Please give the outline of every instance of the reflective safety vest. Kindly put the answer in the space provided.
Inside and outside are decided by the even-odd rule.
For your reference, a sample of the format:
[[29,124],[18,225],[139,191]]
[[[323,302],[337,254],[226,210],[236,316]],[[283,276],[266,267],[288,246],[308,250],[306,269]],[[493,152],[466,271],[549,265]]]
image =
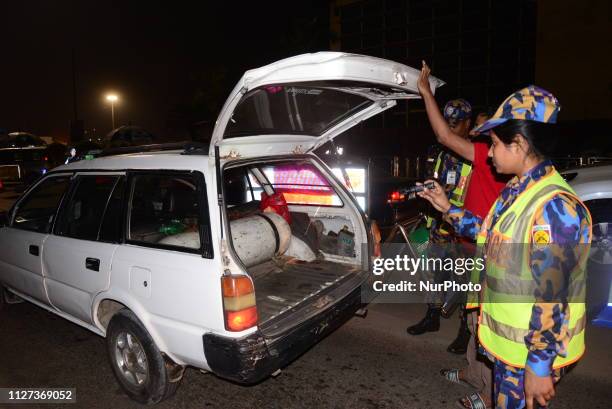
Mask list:
[[[454,180],[452,183],[447,181],[440,181],[441,185],[449,184],[453,184],[455,187],[448,193],[449,201],[453,204],[459,207],[463,207],[472,171],[472,164],[471,164],[460,159],[457,159],[458,162],[459,174],[456,174],[457,170],[453,169],[447,169],[447,180],[448,178],[448,172],[455,172]],[[438,155],[434,171],[434,178],[437,179],[442,171],[443,159],[445,155],[449,155],[447,151],[443,151]]]
[[[525,367],[528,351],[524,338],[528,335],[533,306],[535,302],[534,292],[536,285],[532,275],[529,256],[531,247],[535,236],[533,223],[536,211],[554,196],[560,194],[569,196],[584,206],[574,192],[556,170],[549,175],[545,176],[521,193],[510,207],[499,218],[494,226],[490,226],[495,207],[492,207],[477,238],[477,243],[484,251],[486,263],[486,275],[481,296],[478,336],[481,344],[489,353],[501,361],[511,366],[521,368]],[[554,362],[553,369],[566,366],[578,360],[585,351],[584,330],[586,321],[584,297],[584,272],[589,251],[580,252],[577,265],[571,273],[567,312],[569,316],[568,331],[569,340],[566,357],[557,356]],[[548,232],[542,233],[542,246],[550,242],[550,226]]]

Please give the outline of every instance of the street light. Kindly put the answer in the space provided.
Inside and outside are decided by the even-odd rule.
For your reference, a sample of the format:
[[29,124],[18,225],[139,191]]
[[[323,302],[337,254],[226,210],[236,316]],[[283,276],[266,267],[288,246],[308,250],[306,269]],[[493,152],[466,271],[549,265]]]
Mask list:
[[107,96],[106,94],[106,99],[111,105],[112,126],[112,129],[115,129],[115,121],[114,106],[115,102],[117,102],[119,98],[118,97],[116,94],[108,94]]

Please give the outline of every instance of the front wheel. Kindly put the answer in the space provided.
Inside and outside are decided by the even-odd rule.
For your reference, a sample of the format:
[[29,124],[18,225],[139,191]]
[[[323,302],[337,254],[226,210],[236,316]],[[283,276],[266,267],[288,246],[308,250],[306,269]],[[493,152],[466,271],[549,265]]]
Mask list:
[[108,327],[106,340],[108,353],[112,369],[119,383],[130,398],[144,404],[155,404],[173,395],[178,387],[180,379],[171,383],[162,355],[144,326],[130,310],[122,309],[111,320]]

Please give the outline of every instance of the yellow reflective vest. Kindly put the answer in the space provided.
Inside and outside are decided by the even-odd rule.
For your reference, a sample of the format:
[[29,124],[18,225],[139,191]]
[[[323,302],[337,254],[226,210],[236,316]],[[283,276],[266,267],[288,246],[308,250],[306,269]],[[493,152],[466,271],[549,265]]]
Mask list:
[[[438,155],[434,169],[434,179],[438,179],[442,172],[442,167],[444,163],[444,155],[450,155],[456,158],[459,169],[459,175],[455,175],[454,186],[452,190],[448,194],[449,202],[458,207],[463,207],[465,200],[473,167],[471,163],[467,162],[458,158],[443,149]],[[433,227],[434,218],[429,215],[426,219],[426,225],[429,230]],[[440,235],[448,235],[450,232],[439,226],[438,227]],[[445,187],[447,181],[440,181],[441,185]],[[454,169],[448,170],[447,168],[447,176],[449,171],[456,172]]]
[[[501,361],[514,367],[524,368],[529,352],[525,343],[525,338],[528,334],[532,310],[535,300],[534,291],[536,285],[532,275],[529,256],[532,243],[532,230],[536,211],[554,196],[561,194],[571,197],[583,206],[573,190],[556,170],[529,187],[518,196],[515,201],[499,218],[494,226],[490,226],[494,211],[495,204],[491,209],[477,238],[477,243],[484,250],[486,271],[480,303],[480,313],[478,335],[480,344],[492,355]],[[566,357],[557,356],[554,362],[553,369],[566,366],[578,360],[585,351],[584,330],[586,321],[584,298],[584,272],[588,251],[583,251],[570,278],[572,290],[566,311],[569,316],[568,330],[570,338]]]
[[[472,164],[461,159],[457,158],[459,170],[459,174],[454,177],[455,181],[452,183],[454,187],[448,194],[450,203],[459,207],[463,207],[472,171]],[[439,153],[434,170],[434,178],[438,178],[442,171],[443,159],[445,155],[449,155],[451,154],[443,150]],[[444,186],[448,181],[439,181]],[[449,171],[456,172],[456,170],[452,169],[447,171],[447,175]]]

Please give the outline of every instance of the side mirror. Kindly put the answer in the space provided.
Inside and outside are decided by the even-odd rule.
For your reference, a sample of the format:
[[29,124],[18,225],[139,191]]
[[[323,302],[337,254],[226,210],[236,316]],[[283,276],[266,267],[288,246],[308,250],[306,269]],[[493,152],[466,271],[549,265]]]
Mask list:
[[8,224],[9,223],[8,214],[7,212],[0,212],[0,227],[6,227]]

